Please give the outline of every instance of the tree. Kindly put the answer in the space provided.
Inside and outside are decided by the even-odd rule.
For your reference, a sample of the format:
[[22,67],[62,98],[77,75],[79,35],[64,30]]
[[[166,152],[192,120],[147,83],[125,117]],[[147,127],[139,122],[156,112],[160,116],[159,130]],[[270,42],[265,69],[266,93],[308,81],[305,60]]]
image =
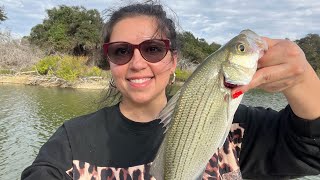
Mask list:
[[48,17],[44,20],[42,24],[39,24],[32,28],[29,39],[32,44],[35,44],[50,51],[57,52],[55,51],[66,53],[73,53],[77,55],[82,54],[88,49],[92,49],[97,48],[98,44],[100,44],[100,32],[102,28],[103,22],[99,12],[95,9],[91,10],[87,10],[83,7],[74,6],[70,7],[64,5],[57,7],[52,9],[46,10]]
[[8,18],[7,17],[5,13],[3,5],[1,8],[0,6],[0,22],[3,21],[4,21]]
[[178,34],[178,40],[181,45],[181,51],[183,58],[187,59],[191,62],[195,64],[199,64],[200,63],[210,54],[216,51],[220,46],[219,44],[213,43],[209,45],[203,38],[198,39],[190,32],[184,32]]
[[305,37],[295,41],[305,53],[307,59],[311,65],[314,69],[315,70],[320,70],[320,36],[317,34],[309,34]]

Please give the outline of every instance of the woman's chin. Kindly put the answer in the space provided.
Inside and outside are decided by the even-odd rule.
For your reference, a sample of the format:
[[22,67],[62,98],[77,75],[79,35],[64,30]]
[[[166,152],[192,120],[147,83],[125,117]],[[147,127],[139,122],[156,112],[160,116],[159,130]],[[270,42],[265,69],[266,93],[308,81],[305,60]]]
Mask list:
[[130,104],[134,104],[140,106],[150,106],[151,104],[155,104],[160,103],[167,100],[164,98],[166,98],[165,94],[163,95],[158,95],[150,94],[147,92],[135,92],[135,93],[130,95],[125,101],[128,101],[132,103]]

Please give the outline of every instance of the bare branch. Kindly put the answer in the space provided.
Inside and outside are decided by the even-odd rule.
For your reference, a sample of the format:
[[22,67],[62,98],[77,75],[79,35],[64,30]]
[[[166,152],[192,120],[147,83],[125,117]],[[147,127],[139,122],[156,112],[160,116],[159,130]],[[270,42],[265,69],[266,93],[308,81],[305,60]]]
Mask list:
[[0,59],[0,69],[11,69],[16,71],[20,71],[31,67],[41,59],[44,55],[39,49],[30,45],[29,42],[25,39],[14,39],[9,31],[5,31],[7,32],[0,32],[0,50],[1,54]]

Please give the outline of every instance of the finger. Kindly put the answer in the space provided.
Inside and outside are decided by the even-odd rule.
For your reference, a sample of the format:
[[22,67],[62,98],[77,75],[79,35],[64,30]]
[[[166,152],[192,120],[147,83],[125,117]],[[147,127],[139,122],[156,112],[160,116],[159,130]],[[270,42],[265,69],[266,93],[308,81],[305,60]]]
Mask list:
[[300,61],[301,59],[305,59],[305,57],[304,53],[300,47],[295,43],[291,41],[287,40],[279,40],[278,43],[273,46],[266,52],[264,56],[259,59],[258,64],[258,68],[260,68],[274,65],[284,63],[291,63]]
[[287,42],[283,42],[282,40],[274,40],[278,43],[273,44],[271,48],[270,46],[269,48],[261,58],[259,59],[258,64],[258,68],[267,67],[274,65],[280,64],[284,62],[285,62],[285,54],[284,52],[286,48]]
[[282,39],[273,39],[266,37],[262,37],[264,36],[260,37],[267,42],[269,48],[271,48],[275,45],[284,40]]
[[232,91],[233,93],[239,91],[243,92],[243,93],[248,91],[249,90],[259,86],[262,84],[270,83],[273,82],[288,78],[294,75],[290,68],[288,64],[283,64],[279,65],[270,67],[266,67],[258,70],[254,75],[251,81],[248,85],[241,86],[233,89]]
[[270,83],[262,84],[256,88],[262,89],[268,92],[280,92],[292,86],[297,83],[297,78],[295,77],[291,77],[284,79],[274,82]]

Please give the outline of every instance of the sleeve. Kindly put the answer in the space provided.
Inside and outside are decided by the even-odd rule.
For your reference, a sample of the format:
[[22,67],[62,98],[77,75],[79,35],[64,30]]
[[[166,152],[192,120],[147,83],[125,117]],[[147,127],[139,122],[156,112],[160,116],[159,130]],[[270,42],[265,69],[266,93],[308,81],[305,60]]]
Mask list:
[[240,105],[235,115],[235,121],[242,125],[245,130],[239,158],[241,171],[244,178],[290,178],[320,174],[320,118],[310,121],[298,117],[294,114],[289,105],[284,109],[278,112],[271,109],[248,107]]
[[52,180],[68,180],[72,178],[65,172],[72,168],[72,155],[70,146],[66,130],[62,125],[52,136],[41,148],[38,155],[32,165],[28,167],[22,172],[21,179],[24,180],[37,180],[41,179]]

